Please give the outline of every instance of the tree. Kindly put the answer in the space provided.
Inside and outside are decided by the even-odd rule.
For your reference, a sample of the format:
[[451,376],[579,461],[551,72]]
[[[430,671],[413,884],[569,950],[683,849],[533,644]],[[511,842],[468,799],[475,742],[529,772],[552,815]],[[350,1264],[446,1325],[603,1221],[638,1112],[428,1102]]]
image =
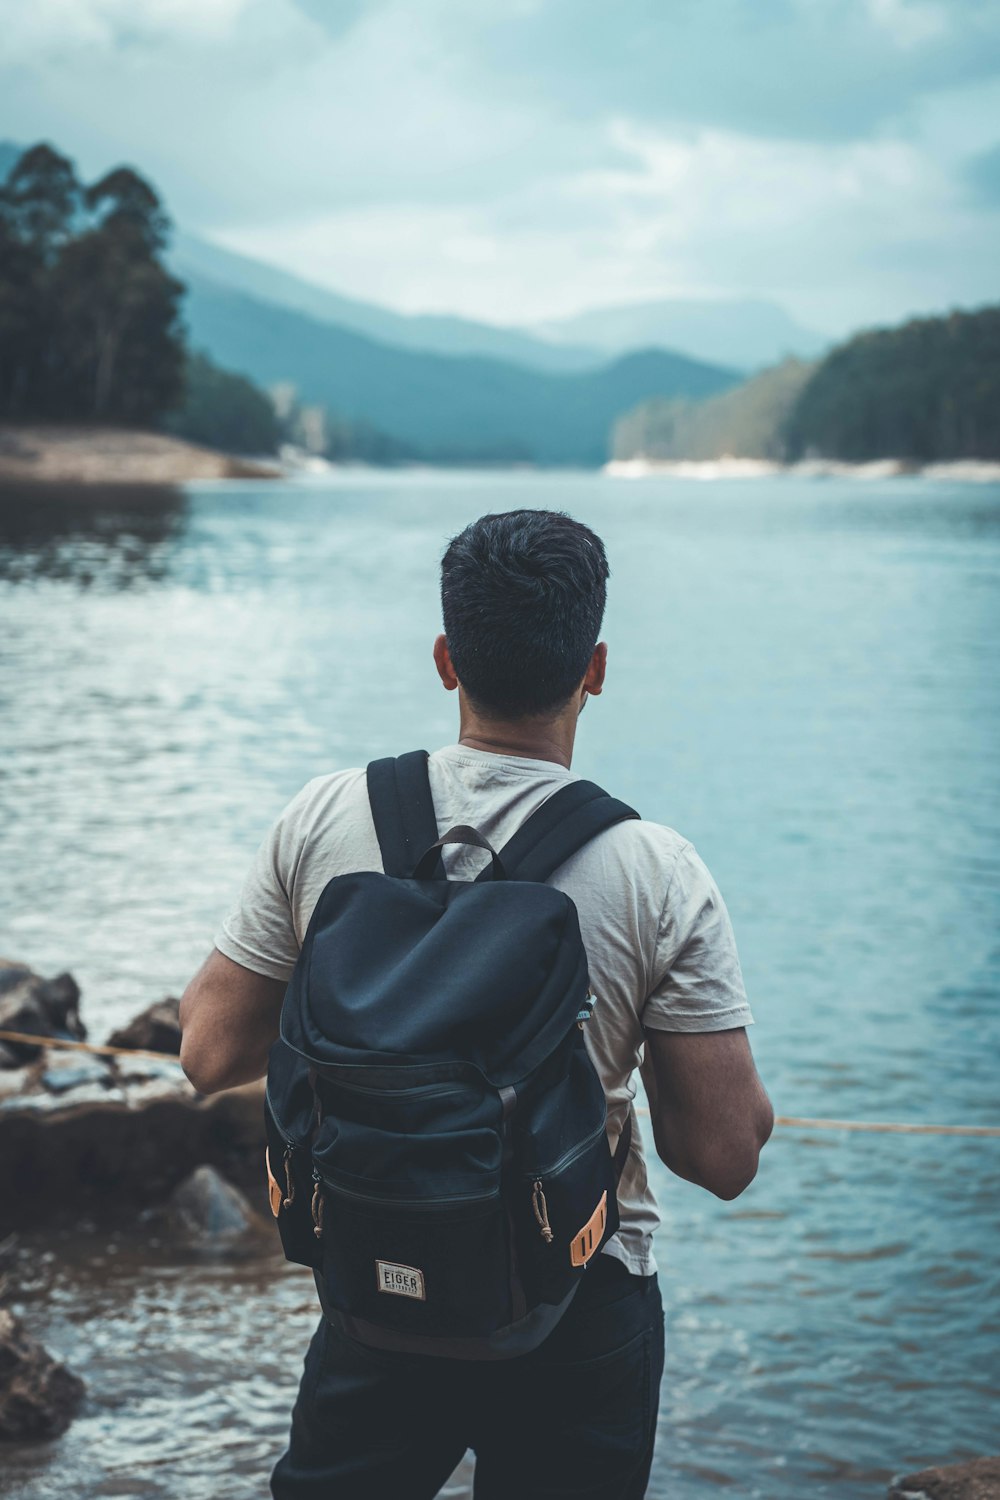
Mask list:
[[44,413],[51,402],[52,384],[60,362],[60,311],[50,296],[49,277],[80,222],[81,192],[72,163],[45,143],[30,148],[21,156],[0,188],[0,412],[31,415]]
[[876,330],[857,335],[828,354],[802,392],[788,424],[789,446],[793,456],[812,453],[853,461],[899,458],[923,462],[952,459],[1000,457],[1000,307],[987,307],[975,312],[955,312],[946,317],[918,319],[897,328]]
[[71,162],[43,143],[29,149],[16,163],[0,193],[0,415],[148,424],[176,403],[182,391],[184,351],[179,306],[184,286],[168,274],[159,257],[167,242],[170,224],[154,189],[131,168],[120,166],[86,189],[80,187]]
[[76,229],[81,209],[81,190],[72,162],[44,142],[24,152],[11,170],[0,194],[3,216],[8,227],[21,243],[32,248],[44,265],[50,266]]

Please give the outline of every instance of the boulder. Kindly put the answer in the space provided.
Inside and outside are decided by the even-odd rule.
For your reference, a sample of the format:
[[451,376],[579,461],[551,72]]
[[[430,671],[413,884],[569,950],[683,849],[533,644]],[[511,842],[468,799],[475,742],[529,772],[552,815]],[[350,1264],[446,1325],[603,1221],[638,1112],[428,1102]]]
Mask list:
[[84,1394],[84,1383],[62,1364],[54,1360],[24,1329],[22,1324],[9,1311],[0,1309],[0,1440],[9,1441],[47,1440],[58,1436],[70,1425]]
[[43,1088],[51,1094],[62,1095],[87,1087],[103,1090],[114,1087],[115,1076],[108,1059],[100,1055],[66,1049],[54,1049],[46,1049],[39,1073],[40,1082]]
[[42,1085],[48,1062],[9,1076],[26,1080],[16,1092],[0,1092],[0,1235],[28,1226],[79,1222],[81,1214],[101,1224],[133,1221],[144,1209],[164,1204],[172,1191],[197,1165],[208,1164],[240,1187],[262,1211],[266,1208],[266,1175],[264,1169],[263,1083],[252,1084],[205,1099],[196,1093],[177,1065],[169,1064],[170,1074],[126,1080],[118,1073],[115,1087],[83,1082],[61,1094],[52,1094]]
[[171,1194],[167,1207],[167,1218],[172,1229],[203,1248],[222,1248],[259,1228],[259,1221],[244,1195],[211,1166],[203,1164],[185,1178]]
[[986,1457],[955,1465],[931,1468],[895,1479],[889,1489],[888,1500],[1000,1500],[1000,1457]]
[[179,1018],[179,999],[168,997],[149,1006],[124,1027],[113,1032],[108,1039],[109,1045],[129,1049],[136,1049],[178,1055],[180,1051],[181,1033]]
[[[35,1036],[83,1040],[86,1036],[86,1030],[79,1016],[79,987],[68,972],[46,980],[24,965],[0,959],[0,1030],[17,1031]],[[28,1043],[6,1041],[4,1046],[16,1066],[40,1056],[41,1048]]]
[[[0,1235],[31,1225],[80,1222],[81,1216],[100,1224],[127,1223],[162,1205],[192,1169],[208,1165],[249,1196],[263,1213],[266,1203],[262,1082],[206,1098],[195,1091],[175,1059],[179,1048],[178,1001],[169,999],[151,1006],[111,1039],[127,1050],[116,1058],[44,1045],[45,1028],[85,1035],[79,1016],[79,991],[69,975],[45,982],[25,966],[0,960],[0,1013],[40,1038],[39,1044],[12,1044],[19,1066],[0,1072]],[[215,1225],[223,1225],[223,1210],[217,1194]],[[161,1059],[141,1056],[146,1049],[169,1054]]]

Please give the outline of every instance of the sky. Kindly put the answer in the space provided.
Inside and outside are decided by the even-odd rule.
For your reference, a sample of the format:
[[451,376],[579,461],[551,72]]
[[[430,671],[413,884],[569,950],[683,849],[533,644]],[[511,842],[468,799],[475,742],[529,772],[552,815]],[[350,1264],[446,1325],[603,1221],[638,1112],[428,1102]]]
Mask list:
[[768,297],[811,328],[833,335],[923,312],[1000,300],[1000,2],[993,0],[496,0],[0,0],[0,136],[25,144],[47,138],[74,158],[84,178],[126,160],[149,175],[184,228],[340,291],[408,311],[448,311],[495,322],[526,324],[598,306],[663,297]]

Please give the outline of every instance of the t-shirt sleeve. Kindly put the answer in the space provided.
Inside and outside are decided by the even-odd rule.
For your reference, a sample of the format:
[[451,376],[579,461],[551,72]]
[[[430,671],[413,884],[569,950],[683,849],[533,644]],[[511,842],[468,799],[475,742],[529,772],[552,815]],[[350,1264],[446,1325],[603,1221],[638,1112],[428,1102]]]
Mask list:
[[236,903],[214,938],[214,946],[227,957],[253,972],[285,982],[289,979],[298,956],[300,944],[295,928],[292,900],[293,883],[303,843],[310,784],[288,804],[264,838],[249,868]]
[[754,1023],[747,999],[732,925],[724,900],[707,867],[690,844],[684,844],[675,863],[660,918],[656,948],[656,981],[641,1014],[642,1025],[652,1030],[683,1032],[706,1032],[733,1029]]

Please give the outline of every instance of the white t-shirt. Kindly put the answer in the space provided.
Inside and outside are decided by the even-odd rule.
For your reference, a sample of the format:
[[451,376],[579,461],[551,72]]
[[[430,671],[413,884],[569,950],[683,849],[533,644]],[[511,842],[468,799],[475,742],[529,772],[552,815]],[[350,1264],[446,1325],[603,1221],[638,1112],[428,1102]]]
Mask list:
[[[633,1076],[640,1060],[644,1029],[680,1032],[710,1032],[752,1025],[730,920],[719,890],[692,845],[668,827],[633,819],[606,830],[558,869],[551,883],[569,895],[577,906],[596,1008],[584,1034],[607,1095],[609,1139],[615,1143],[635,1091]],[[382,871],[382,862],[370,812],[364,770],[346,770],[311,780],[284,810],[261,845],[236,905],[214,941],[219,951],[245,968],[284,982],[289,979],[314,907],[324,886],[334,875],[365,870]],[[439,834],[460,823],[475,825],[495,848],[502,847],[532,812],[574,775],[553,762],[500,755],[452,745],[431,754],[428,769]],[[640,1275],[655,1271],[651,1239],[661,1217],[648,1183],[638,1122],[633,1118],[633,1144],[619,1190],[621,1229],[605,1249]],[[481,850],[449,849],[446,868],[454,878],[471,878],[485,862]]]

